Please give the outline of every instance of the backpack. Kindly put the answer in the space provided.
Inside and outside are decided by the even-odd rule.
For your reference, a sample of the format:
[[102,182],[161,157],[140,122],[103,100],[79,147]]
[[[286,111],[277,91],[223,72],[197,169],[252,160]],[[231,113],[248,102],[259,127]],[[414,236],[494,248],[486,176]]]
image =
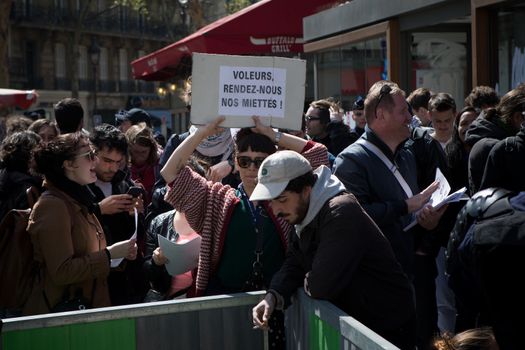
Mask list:
[[0,309],[18,310],[22,308],[27,300],[31,291],[34,280],[38,273],[39,267],[38,263],[33,259],[33,246],[27,228],[32,208],[39,194],[35,187],[31,187],[27,190],[28,202],[31,208],[25,209],[12,209],[5,216],[0,223],[0,281],[2,281],[2,288],[0,288]]

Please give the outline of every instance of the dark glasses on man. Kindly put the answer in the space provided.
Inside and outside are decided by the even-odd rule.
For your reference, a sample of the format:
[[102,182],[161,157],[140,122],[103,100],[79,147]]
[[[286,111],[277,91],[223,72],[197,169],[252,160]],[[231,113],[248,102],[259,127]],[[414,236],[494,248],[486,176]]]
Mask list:
[[305,118],[304,118],[306,122],[308,122],[316,120],[320,120],[322,118],[318,117],[310,116],[305,116]]
[[261,157],[252,158],[245,156],[237,156],[237,161],[240,167],[243,168],[247,168],[252,164],[257,168],[259,168],[265,158]]
[[392,88],[391,86],[386,84],[381,87],[378,100],[376,105],[375,108],[375,115],[377,118],[377,109],[383,97],[383,96],[391,94]]
[[90,161],[94,161],[97,155],[96,151],[92,149],[90,151],[80,154],[79,154],[74,157],[75,159],[79,158],[84,157]]

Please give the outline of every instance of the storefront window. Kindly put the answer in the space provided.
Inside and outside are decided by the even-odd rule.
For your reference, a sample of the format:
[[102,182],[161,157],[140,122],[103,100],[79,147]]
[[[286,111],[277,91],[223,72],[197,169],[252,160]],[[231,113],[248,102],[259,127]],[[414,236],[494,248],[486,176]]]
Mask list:
[[319,98],[333,97],[338,100],[340,99],[341,95],[341,51],[339,47],[317,53],[316,57],[317,77],[317,88]]
[[501,95],[516,87],[521,83],[525,82],[525,10],[521,7],[513,7],[515,8],[500,10],[498,14],[498,66],[499,70],[498,75],[499,80],[496,85],[497,92]]
[[378,80],[386,79],[386,42],[384,37],[380,37],[360,42],[349,44],[336,48],[321,52],[317,54],[317,88],[319,98],[332,97],[341,102],[343,109],[346,111],[350,110],[352,103],[356,100],[358,96],[365,96],[369,88]]
[[428,88],[434,92],[445,92],[451,94],[454,98],[459,109],[463,105],[466,89],[467,72],[466,71],[467,47],[467,34],[462,32],[446,32],[436,33],[424,32],[422,33],[412,33],[412,40],[411,52],[412,62],[412,81],[410,85],[412,89],[423,87]]

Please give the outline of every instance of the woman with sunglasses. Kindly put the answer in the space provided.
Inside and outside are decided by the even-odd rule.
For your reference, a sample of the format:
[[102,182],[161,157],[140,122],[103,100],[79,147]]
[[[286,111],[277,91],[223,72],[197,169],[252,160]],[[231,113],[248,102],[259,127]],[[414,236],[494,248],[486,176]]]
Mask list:
[[[284,259],[286,247],[291,228],[283,219],[274,216],[266,202],[253,203],[248,200],[256,185],[258,169],[265,157],[276,152],[276,145],[301,153],[311,162],[313,168],[328,164],[327,151],[324,145],[309,141],[287,134],[282,134],[261,123],[258,117],[254,117],[255,128],[244,128],[237,133],[235,141],[235,165],[242,181],[237,189],[215,182],[208,181],[186,166],[187,161],[202,140],[221,131],[219,125],[225,120],[222,116],[210,123],[201,127],[182,142],[172,155],[160,173],[169,185],[166,201],[174,206],[177,211],[184,213],[191,227],[202,236],[198,267],[193,286],[188,295],[192,296],[211,295],[248,291],[250,282],[254,273],[254,263],[258,261],[264,285],[268,286],[273,274],[278,271]],[[262,254],[256,255],[257,246],[262,247]]]
[[123,258],[131,260],[136,258],[137,246],[135,240],[121,241],[107,248],[103,230],[94,213],[94,201],[86,185],[96,181],[95,166],[98,159],[95,152],[90,146],[88,138],[81,133],[62,134],[46,144],[42,144],[34,150],[35,170],[44,176],[44,192],[35,205],[30,217],[27,229],[31,237],[35,260],[38,265],[38,276],[35,280],[30,296],[22,312],[27,315],[53,312],[65,301],[80,297],[86,300],[91,307],[111,306],[106,279],[110,269],[110,259]]

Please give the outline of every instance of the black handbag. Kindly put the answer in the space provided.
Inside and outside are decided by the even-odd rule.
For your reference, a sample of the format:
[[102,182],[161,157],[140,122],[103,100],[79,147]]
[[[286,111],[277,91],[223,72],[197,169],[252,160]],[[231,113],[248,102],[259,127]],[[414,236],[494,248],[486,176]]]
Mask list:
[[83,296],[82,290],[81,288],[77,288],[72,298],[70,292],[70,288],[68,287],[65,292],[61,301],[58,302],[55,306],[51,307],[48,299],[44,291],[43,294],[45,302],[51,313],[74,311],[84,310],[92,308],[92,302],[94,295],[95,288],[96,284],[96,280],[94,280],[92,290],[91,300],[89,300]]

